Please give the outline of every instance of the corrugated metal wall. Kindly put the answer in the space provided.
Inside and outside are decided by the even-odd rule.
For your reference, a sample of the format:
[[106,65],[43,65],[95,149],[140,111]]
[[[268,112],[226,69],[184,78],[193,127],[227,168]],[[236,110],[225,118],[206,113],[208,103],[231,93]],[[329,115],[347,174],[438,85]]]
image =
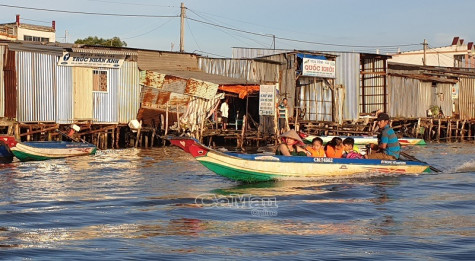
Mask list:
[[56,59],[54,55],[29,52],[16,51],[17,86],[18,95],[17,118],[18,122],[54,122],[56,117],[56,85],[55,81]]
[[108,92],[93,92],[94,121],[94,122],[109,123],[118,123],[118,76],[119,74],[117,69],[107,69]]
[[199,58],[199,68],[203,71],[212,74],[216,74],[233,78],[237,78],[244,79],[251,82],[257,82],[263,84],[276,84],[279,80],[279,66],[278,64],[260,61],[235,59],[221,59],[203,58]]
[[475,78],[460,78],[459,93],[459,104],[460,118],[466,120],[475,118]]
[[434,92],[432,98],[432,100],[431,105],[435,105],[441,107],[444,115],[447,116],[452,116],[453,104],[451,89],[453,85],[454,84],[444,83],[437,83],[436,88],[432,88]]
[[[56,101],[56,122],[61,124],[65,124],[72,123],[74,119],[74,112],[73,114],[74,106],[74,100],[73,75],[73,71],[72,67],[66,66],[56,66],[56,93],[57,97]],[[59,57],[56,58],[59,60]]]
[[430,107],[432,99],[432,82],[422,82],[416,79],[412,79],[404,77],[390,76],[388,78],[388,92],[389,108],[388,112],[391,117],[406,117],[410,118],[425,117],[427,109]]
[[299,78],[301,88],[300,86],[299,100],[299,107],[306,110],[305,112],[304,120],[319,121],[332,121],[332,114],[333,116],[332,107],[332,91],[328,84],[323,81],[313,81],[316,79],[311,77]]
[[5,96],[4,77],[4,61],[6,46],[4,46],[0,45],[0,117],[4,117],[5,113]]
[[[336,60],[336,72],[335,85],[344,85],[344,99],[342,120],[354,120],[358,119],[359,114],[360,84],[360,53],[336,52],[324,52],[333,55],[337,55]],[[342,90],[338,90],[338,92],[342,92]],[[335,119],[339,121],[342,119]]]
[[121,68],[119,70],[119,84],[118,89],[119,123],[128,123],[129,121],[137,118],[137,114],[140,107],[140,96],[141,88],[139,84],[139,71],[136,62],[125,61]]
[[93,76],[91,68],[87,68],[73,67],[73,81],[74,103],[74,120],[93,120],[93,97],[92,93],[93,89]]

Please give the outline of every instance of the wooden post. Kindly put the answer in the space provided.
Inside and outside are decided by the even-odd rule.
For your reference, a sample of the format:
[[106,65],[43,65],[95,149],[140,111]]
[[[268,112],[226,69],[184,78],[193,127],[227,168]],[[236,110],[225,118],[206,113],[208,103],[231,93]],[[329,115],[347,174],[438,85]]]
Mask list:
[[179,106],[177,103],[176,110],[177,122],[178,130],[179,134],[181,132],[180,123],[180,117],[179,110]]
[[151,146],[152,148],[154,146],[154,142],[156,134],[156,129],[153,129],[152,133]]
[[108,149],[108,135],[109,137],[108,132],[107,130],[104,134],[104,148],[107,149]]
[[464,138],[464,134],[465,130],[464,130],[466,122],[466,121],[465,119],[462,123],[462,124],[460,131],[460,135],[462,141]]
[[115,131],[116,129],[115,128],[111,130],[111,148],[114,149],[115,147],[115,137],[116,139]]
[[458,134],[459,130],[459,120],[457,120],[456,123],[456,128],[455,133],[456,139],[458,139],[459,133]]
[[116,136],[115,141],[115,148],[118,149],[119,149],[119,145],[120,133],[120,128],[118,125],[115,133]]
[[428,134],[428,141],[430,141],[432,137],[430,136],[432,136],[433,120],[431,117],[430,122]]
[[441,119],[438,119],[438,128],[437,135],[437,139],[438,143],[440,141],[441,131]]
[[447,137],[449,141],[452,141],[452,120],[448,119],[447,122]]
[[148,134],[146,135],[144,135],[145,143],[145,148],[148,148]]
[[15,139],[19,141],[20,141],[20,130],[21,132],[20,128],[19,123],[16,123],[15,126]]
[[52,141],[52,133],[50,132],[48,132],[48,141]]
[[[166,137],[168,133],[168,129],[169,113],[169,103],[167,100],[166,107],[165,124],[165,129],[164,136]],[[166,139],[163,139],[163,145],[164,147],[166,143]]]
[[244,115],[243,118],[243,122],[241,134],[241,149],[243,149],[244,141],[245,134],[246,130],[247,122],[247,115]]
[[473,126],[471,122],[469,124],[468,132],[468,136],[469,140],[471,138],[473,138],[472,135],[472,128]]
[[[27,136],[27,141],[30,141],[31,139],[31,135],[29,134]],[[32,127],[30,126],[28,130],[28,133],[30,133],[32,132]]]
[[136,140],[135,147],[138,147],[140,140],[141,131],[142,123],[142,119],[140,122],[140,126],[138,130],[137,131],[137,135]]
[[166,105],[166,109],[165,124],[165,136],[166,136],[168,132],[168,128],[169,114],[169,102],[167,102]]

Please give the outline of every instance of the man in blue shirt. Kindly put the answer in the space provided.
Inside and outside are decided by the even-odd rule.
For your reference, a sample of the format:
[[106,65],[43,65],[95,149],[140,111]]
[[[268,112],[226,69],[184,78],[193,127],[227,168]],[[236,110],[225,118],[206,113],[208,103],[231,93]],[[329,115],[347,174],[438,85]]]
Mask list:
[[379,140],[378,138],[378,145],[372,146],[372,153],[367,157],[370,159],[378,159],[391,160],[395,160],[399,158],[400,148],[401,148],[396,135],[393,129],[389,125],[390,117],[385,113],[380,113],[377,118],[379,128],[381,129],[381,135]]

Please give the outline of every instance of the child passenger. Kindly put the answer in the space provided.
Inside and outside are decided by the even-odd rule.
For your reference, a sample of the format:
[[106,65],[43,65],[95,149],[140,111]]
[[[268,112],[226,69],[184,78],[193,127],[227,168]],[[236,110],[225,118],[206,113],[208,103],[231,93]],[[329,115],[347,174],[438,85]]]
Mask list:
[[323,146],[323,140],[319,137],[315,137],[312,141],[312,146],[308,146],[306,149],[312,154],[308,156],[315,157],[326,157],[325,152]]
[[344,152],[343,156],[344,158],[353,159],[362,159],[366,158],[366,157],[360,154],[359,151],[358,147],[354,145],[354,139],[350,137],[347,137],[343,142]]
[[326,156],[330,158],[342,158],[343,153],[344,151],[342,141],[342,139],[338,137],[334,137],[331,141],[326,144],[325,148]]

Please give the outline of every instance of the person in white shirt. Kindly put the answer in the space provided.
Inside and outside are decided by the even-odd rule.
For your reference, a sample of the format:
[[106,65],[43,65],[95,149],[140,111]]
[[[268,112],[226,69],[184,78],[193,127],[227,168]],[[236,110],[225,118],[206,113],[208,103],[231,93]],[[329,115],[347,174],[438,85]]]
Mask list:
[[222,128],[223,130],[227,130],[228,116],[229,112],[228,99],[226,98],[221,105],[220,109],[221,113],[222,121]]

